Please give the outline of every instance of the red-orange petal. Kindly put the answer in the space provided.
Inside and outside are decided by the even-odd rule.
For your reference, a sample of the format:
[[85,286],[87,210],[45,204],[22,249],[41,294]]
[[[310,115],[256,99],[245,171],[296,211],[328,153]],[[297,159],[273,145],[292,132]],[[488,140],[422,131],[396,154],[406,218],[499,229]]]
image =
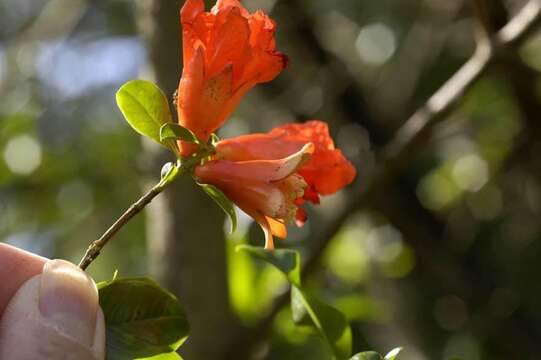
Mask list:
[[186,0],[180,12],[182,24],[190,23],[194,21],[199,14],[204,12],[205,8],[203,0]]
[[[313,185],[309,185],[305,190],[303,198],[304,200],[309,201],[315,204],[320,204],[320,198],[318,193]],[[305,177],[305,181],[309,183],[306,179]]]
[[301,124],[287,124],[274,129],[266,134],[252,134],[222,141],[217,146],[217,158],[232,159],[237,161],[253,159],[271,159],[282,158],[286,154],[297,150],[307,142],[313,142],[315,150],[310,161],[298,170],[305,179],[315,193],[306,192],[305,199],[318,203],[317,193],[324,195],[332,194],[352,182],[356,175],[356,171],[352,164],[344,157],[341,151],[335,148],[334,143],[329,133],[327,124],[321,121],[311,121]]
[[208,76],[211,77],[215,74],[221,72],[223,68],[231,64],[235,68],[245,53],[245,49],[249,44],[250,30],[247,19],[242,16],[238,7],[234,7],[227,11],[225,20],[222,26],[217,29],[213,45],[214,45],[213,52],[208,54],[209,56],[208,62],[210,66],[208,70]]
[[194,55],[186,65],[183,70],[183,75],[179,84],[178,93],[177,105],[179,116],[179,123],[183,126],[195,132],[197,130],[197,126],[199,103],[204,87],[204,51],[202,47],[199,47],[196,51]]
[[238,162],[226,160],[217,160],[206,163],[204,166],[196,168],[196,176],[198,173],[212,173],[214,177],[221,177],[232,179],[256,181],[275,182],[283,179],[294,173],[301,166],[308,161],[314,149],[312,144],[308,143],[299,151],[285,158],[276,160],[260,160],[240,161]]
[[[185,126],[196,133],[207,134],[217,129],[230,115],[246,93],[258,83],[270,81],[280,73],[287,62],[285,56],[275,51],[274,33],[276,28],[275,23],[261,11],[251,14],[246,10],[238,0],[219,0],[210,12],[204,12],[204,0],[186,0],[181,12],[181,21],[183,28],[183,45],[184,63],[187,68],[201,48],[203,52],[203,65],[204,83],[209,83],[208,87],[202,87],[213,92],[213,79],[220,77],[229,66],[233,70],[227,98],[203,98],[209,94],[200,93],[201,101],[196,101],[195,96],[190,95],[191,99],[184,102],[187,106],[179,110],[179,115],[189,119],[181,120],[188,124],[200,123],[198,128]],[[187,72],[183,70],[183,78]]]
[[258,11],[250,17],[249,22],[251,32],[250,41],[251,45],[266,50],[275,50],[274,35],[276,29],[276,24],[271,18],[261,11]]
[[183,41],[183,60],[184,64],[188,64],[192,57],[197,45],[196,44],[198,41],[198,36],[194,32],[193,24],[196,20],[198,16],[204,12],[204,4],[203,0],[186,0],[181,10],[180,15],[182,27]]
[[350,162],[345,158],[340,150],[332,150],[315,154],[310,162],[299,170],[299,174],[303,176],[308,183],[314,188],[316,192],[322,195],[328,195],[336,192],[353,181],[356,175],[356,170]]
[[279,159],[298,151],[307,142],[291,141],[279,136],[275,136],[268,133],[258,133],[254,134],[243,135],[228,139],[221,140],[216,146],[217,151],[216,156],[219,159],[224,159],[234,161],[244,161],[260,159]]

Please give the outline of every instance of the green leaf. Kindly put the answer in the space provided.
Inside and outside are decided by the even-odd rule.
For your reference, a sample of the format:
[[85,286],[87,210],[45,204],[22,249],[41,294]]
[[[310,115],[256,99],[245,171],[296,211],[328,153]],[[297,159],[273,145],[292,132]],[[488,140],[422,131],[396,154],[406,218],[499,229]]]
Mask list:
[[330,347],[335,359],[340,360],[348,359],[351,354],[352,344],[352,335],[350,327],[345,317],[341,312],[311,296],[293,284],[291,291],[291,305],[293,320],[298,324],[306,324],[306,319],[308,314],[312,324]]
[[236,251],[245,251],[271,264],[284,273],[292,285],[291,294],[291,302],[292,314],[294,322],[299,325],[304,325],[313,326],[325,341],[328,345],[333,355],[333,359],[343,360],[348,359],[351,354],[352,340],[351,330],[345,317],[341,312],[330,306],[307,294],[300,287],[301,280],[300,259],[300,255],[297,251],[286,249],[268,250],[258,247],[243,245],[238,245]]
[[172,353],[167,353],[154,356],[150,357],[140,358],[135,359],[137,360],[182,360],[182,358],[179,354],[175,352],[170,352]]
[[126,83],[120,88],[116,94],[116,98],[117,104],[121,111],[127,121],[135,131],[154,140],[159,143],[163,144],[160,140],[160,129],[163,124],[172,122],[172,117],[167,99],[161,90],[154,84],[150,82],[142,80],[133,80]]
[[174,123],[166,123],[161,126],[159,133],[160,137],[160,141],[163,142],[167,140],[182,140],[193,143],[200,143],[199,139],[197,138],[195,134],[188,129],[178,124]]
[[300,255],[298,251],[287,249],[283,249],[267,250],[263,248],[243,244],[236,247],[236,251],[245,251],[273,265],[286,275],[290,283],[299,287],[301,283],[300,276]]
[[107,337],[107,360],[121,360],[154,356],[175,351],[184,341],[188,335],[189,328],[183,308],[174,296],[149,278],[119,278],[98,284],[100,304],[105,316]]
[[397,360],[400,353],[401,353],[402,349],[402,347],[397,347],[392,350],[386,355],[384,359],[387,360]]
[[383,360],[382,356],[376,352],[370,351],[365,352],[359,353],[353,356],[350,360]]
[[231,227],[230,231],[231,233],[235,231],[237,226],[237,219],[236,214],[233,203],[229,199],[226,195],[213,185],[208,184],[204,184],[198,183],[198,185],[202,187],[206,194],[210,196],[222,209],[229,217],[231,223]]

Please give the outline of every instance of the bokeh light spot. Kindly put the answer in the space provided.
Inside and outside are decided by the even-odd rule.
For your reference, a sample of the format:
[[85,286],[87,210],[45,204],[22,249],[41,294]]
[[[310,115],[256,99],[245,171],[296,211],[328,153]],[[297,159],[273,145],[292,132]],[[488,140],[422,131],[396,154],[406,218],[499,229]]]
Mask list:
[[365,252],[363,250],[362,241],[366,234],[366,230],[361,223],[361,226],[348,227],[337,236],[332,242],[326,254],[325,259],[326,264],[331,271],[343,281],[350,284],[357,284],[363,282],[367,275],[367,260]]
[[433,210],[441,210],[451,204],[458,196],[459,192],[454,183],[438,171],[435,171],[422,179],[417,189],[417,195],[422,204],[427,208]]
[[360,31],[355,44],[358,53],[361,60],[367,63],[375,65],[381,65],[388,61],[392,57],[396,50],[396,40],[393,31],[386,25],[382,23],[374,23],[365,26]]
[[371,230],[367,238],[367,249],[371,256],[377,261],[386,263],[395,260],[400,254],[403,247],[402,236],[400,232],[390,225],[382,225],[384,226],[377,227]]
[[20,135],[9,140],[4,149],[3,156],[6,164],[10,171],[15,174],[24,175],[28,175],[34,172],[38,168],[41,163],[42,157],[42,151],[39,142],[34,138],[28,135]]
[[454,165],[452,171],[453,179],[460,188],[467,191],[476,192],[480,190],[487,182],[489,178],[489,171],[487,162],[476,154],[469,154],[458,159]]

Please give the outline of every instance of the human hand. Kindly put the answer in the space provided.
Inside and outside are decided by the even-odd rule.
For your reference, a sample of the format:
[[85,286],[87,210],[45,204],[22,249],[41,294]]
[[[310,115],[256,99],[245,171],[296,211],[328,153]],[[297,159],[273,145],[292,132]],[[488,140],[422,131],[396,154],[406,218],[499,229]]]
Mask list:
[[105,334],[104,318],[98,302],[98,293],[94,282],[90,277],[74,265],[64,260],[49,260],[5,244],[0,244],[0,359],[20,360],[35,359],[104,360]]

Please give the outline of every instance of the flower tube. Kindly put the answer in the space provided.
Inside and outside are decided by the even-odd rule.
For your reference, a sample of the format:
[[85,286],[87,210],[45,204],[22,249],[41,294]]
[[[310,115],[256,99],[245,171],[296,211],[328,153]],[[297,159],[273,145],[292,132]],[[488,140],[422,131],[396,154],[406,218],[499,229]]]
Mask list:
[[[212,133],[220,127],[234,110],[244,95],[256,84],[271,81],[287,66],[287,57],[276,50],[274,35],[276,28],[274,21],[261,11],[251,14],[236,0],[219,0],[210,12],[205,12],[203,0],[187,0],[181,11],[181,19],[183,38],[183,55],[184,67],[177,94],[177,107],[179,124],[195,133],[202,141],[207,141]],[[194,150],[192,146],[181,143],[182,155],[190,155]]]

